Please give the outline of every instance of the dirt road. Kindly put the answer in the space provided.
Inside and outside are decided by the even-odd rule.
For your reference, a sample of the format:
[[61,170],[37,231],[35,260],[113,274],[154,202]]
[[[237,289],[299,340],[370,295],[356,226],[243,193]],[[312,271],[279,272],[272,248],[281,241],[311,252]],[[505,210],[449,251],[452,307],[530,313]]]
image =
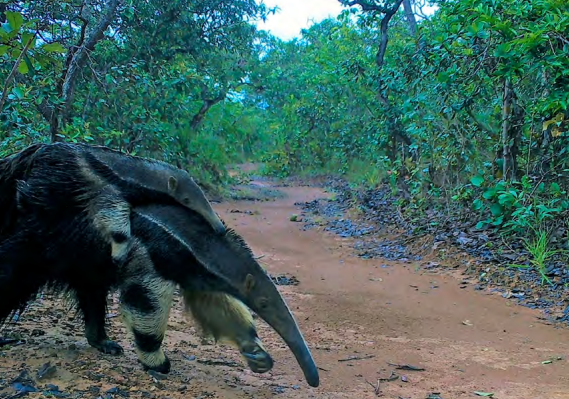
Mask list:
[[[413,264],[361,259],[353,256],[348,240],[315,229],[304,231],[301,223],[290,222],[290,215],[300,211],[294,202],[308,201],[325,195],[320,189],[306,187],[278,188],[286,194],[285,198],[266,202],[243,201],[218,204],[216,208],[229,225],[243,235],[271,273],[295,275],[300,281],[300,285],[280,287],[297,319],[321,370],[321,387],[314,389],[307,385],[292,355],[275,333],[260,322],[260,335],[277,364],[269,374],[256,375],[245,369],[235,350],[213,345],[203,345],[182,317],[179,302],[173,311],[165,346],[172,360],[173,370],[166,380],[158,381],[140,370],[128,338],[118,318],[112,318],[112,335],[126,348],[124,357],[103,356],[86,345],[80,322],[68,320],[61,302],[44,301],[37,303],[18,325],[9,327],[9,332],[29,336],[35,328],[35,335],[24,344],[1,352],[0,379],[5,385],[26,367],[34,377],[37,369],[50,360],[56,367],[52,375],[34,384],[42,391],[50,383],[74,397],[225,398],[366,398],[413,399],[438,398],[449,399],[476,398],[475,391],[493,393],[495,399],[569,399],[569,366],[564,357],[569,355],[569,330],[539,323],[539,312],[519,306],[499,296],[460,287],[457,276],[429,273]],[[422,367],[424,371],[399,370],[388,363]],[[395,380],[380,382],[376,393],[377,381],[392,376]],[[0,392],[13,392],[9,386]],[[32,392],[29,397],[43,397]]]

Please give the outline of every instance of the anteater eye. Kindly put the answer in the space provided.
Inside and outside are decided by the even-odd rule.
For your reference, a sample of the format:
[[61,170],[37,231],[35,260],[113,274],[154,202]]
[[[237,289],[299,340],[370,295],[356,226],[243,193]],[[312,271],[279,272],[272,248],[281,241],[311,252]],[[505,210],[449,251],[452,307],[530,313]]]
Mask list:
[[257,300],[257,305],[259,309],[264,309],[268,306],[268,302],[267,298],[263,297],[262,297]]

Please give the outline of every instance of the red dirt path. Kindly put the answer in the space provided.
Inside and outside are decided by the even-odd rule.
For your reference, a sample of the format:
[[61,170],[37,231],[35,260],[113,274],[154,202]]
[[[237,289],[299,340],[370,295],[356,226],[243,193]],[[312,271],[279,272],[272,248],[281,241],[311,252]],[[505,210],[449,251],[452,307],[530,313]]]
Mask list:
[[[270,272],[292,274],[300,280],[300,285],[279,287],[296,317],[321,371],[320,388],[309,388],[293,356],[275,333],[259,321],[261,338],[277,364],[269,374],[257,375],[245,369],[235,350],[213,345],[203,345],[188,321],[182,320],[179,302],[173,311],[165,347],[172,361],[173,371],[166,380],[157,382],[139,369],[131,342],[118,318],[111,319],[111,333],[126,349],[123,357],[103,356],[86,345],[80,321],[68,321],[60,301],[38,301],[18,325],[7,327],[10,332],[26,335],[39,326],[46,334],[29,340],[26,344],[0,352],[0,376],[16,376],[25,361],[32,374],[48,360],[57,365],[56,375],[37,384],[53,383],[70,392],[96,385],[102,393],[83,396],[95,398],[114,386],[130,392],[130,397],[181,398],[378,398],[369,382],[376,385],[378,378],[388,378],[392,370],[407,379],[379,383],[379,397],[393,399],[424,399],[437,391],[443,399],[476,398],[475,391],[494,393],[494,399],[569,399],[569,365],[565,359],[541,364],[551,357],[569,355],[569,330],[539,323],[539,312],[520,306],[498,296],[459,287],[457,277],[417,270],[416,264],[359,259],[352,255],[350,241],[315,229],[303,232],[302,224],[289,221],[290,215],[300,211],[293,203],[326,196],[320,189],[304,187],[278,188],[286,194],[286,198],[265,202],[226,202],[216,206],[221,216],[245,238]],[[425,371],[394,370],[388,363],[407,364],[423,367]],[[200,363],[207,360],[237,362],[219,366]],[[340,361],[351,356],[365,358],[360,360]],[[50,322],[55,318],[61,319],[56,325]],[[251,213],[233,213],[235,209]]]

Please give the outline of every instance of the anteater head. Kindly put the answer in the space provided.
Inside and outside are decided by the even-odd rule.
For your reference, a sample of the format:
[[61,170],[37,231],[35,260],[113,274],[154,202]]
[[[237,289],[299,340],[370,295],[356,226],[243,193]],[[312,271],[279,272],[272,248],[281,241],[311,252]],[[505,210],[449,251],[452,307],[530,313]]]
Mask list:
[[[161,275],[180,284],[182,289],[188,292],[216,292],[226,294],[242,302],[273,328],[284,340],[295,356],[309,385],[315,387],[319,386],[319,374],[313,358],[294,317],[270,277],[255,259],[252,252],[243,239],[234,231],[228,228],[224,235],[216,234],[211,226],[202,216],[183,207],[153,205],[134,209],[133,226],[133,234],[143,241],[155,258],[153,262]],[[251,353],[252,360],[266,358],[261,347]]]
[[225,226],[213,209],[205,194],[199,186],[188,174],[181,170],[178,170],[176,176],[172,173],[168,178],[168,193],[179,202],[186,207],[195,211],[204,217],[210,224],[215,232],[219,234],[224,234],[226,230]]

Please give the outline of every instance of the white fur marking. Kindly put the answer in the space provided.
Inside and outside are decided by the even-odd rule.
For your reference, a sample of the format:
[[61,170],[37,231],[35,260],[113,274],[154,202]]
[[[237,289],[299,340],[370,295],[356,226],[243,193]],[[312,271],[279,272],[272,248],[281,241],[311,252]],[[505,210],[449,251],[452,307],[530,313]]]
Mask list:
[[176,239],[191,252],[194,253],[192,247],[184,240],[176,234],[169,229],[169,228],[159,221],[155,219],[150,216],[140,213],[139,214],[139,215],[154,223],[159,226],[168,233],[168,234]]

